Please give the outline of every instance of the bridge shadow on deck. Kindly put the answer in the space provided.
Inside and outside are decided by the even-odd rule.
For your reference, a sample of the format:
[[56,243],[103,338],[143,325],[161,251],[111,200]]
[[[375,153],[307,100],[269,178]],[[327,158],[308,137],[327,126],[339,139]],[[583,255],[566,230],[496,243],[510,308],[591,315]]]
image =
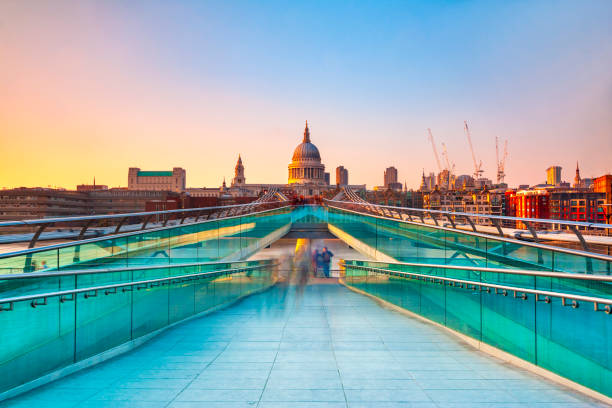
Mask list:
[[55,382],[0,405],[12,407],[50,406],[57,407],[397,407],[574,407],[597,406],[592,400],[527,372],[482,354],[439,328],[381,307],[371,299],[355,293],[331,280],[312,282],[300,291],[293,285],[278,285],[263,293],[247,298],[227,309],[189,321],[170,329],[134,351]]

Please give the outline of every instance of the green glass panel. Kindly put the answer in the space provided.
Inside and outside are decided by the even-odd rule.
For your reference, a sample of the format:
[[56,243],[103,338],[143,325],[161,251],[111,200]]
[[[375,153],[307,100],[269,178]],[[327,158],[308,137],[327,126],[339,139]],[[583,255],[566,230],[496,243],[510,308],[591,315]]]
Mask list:
[[214,278],[207,278],[196,281],[194,284],[194,305],[196,313],[202,312],[212,308],[216,305],[215,299],[214,282]]
[[465,232],[458,232],[440,227],[420,225],[418,223],[355,213],[345,210],[329,208],[328,213],[329,225],[339,229],[379,253],[400,261],[433,264],[448,264],[460,266],[471,266],[505,268],[519,268],[533,270],[550,270],[579,273],[612,274],[612,262],[575,254],[564,253],[562,249],[547,248],[526,242],[512,242]]
[[197,252],[198,262],[206,262],[216,260],[220,258],[219,242],[218,221],[211,221],[199,225],[197,236],[198,243],[197,244]]
[[516,297],[510,292],[503,293],[491,291],[491,293],[483,292],[482,297],[482,341],[535,364],[535,317],[534,308],[535,298],[529,295],[526,300]]
[[603,260],[590,258],[578,255],[559,252],[554,252],[554,270],[562,272],[572,272],[592,274],[597,274],[612,275],[612,262]]
[[47,305],[40,305],[33,308],[29,302],[18,302],[13,305],[13,311],[0,312],[0,326],[3,332],[0,351],[0,372],[4,373],[0,378],[0,392],[13,388],[56,370],[68,366],[74,362],[74,330],[75,302],[60,302],[60,298],[47,298]]
[[[170,323],[182,320],[195,314],[195,286],[191,280],[179,280],[172,283],[168,286],[168,302],[169,308],[168,315],[168,319]],[[186,268],[178,268],[182,270]]]
[[172,244],[180,242],[180,229],[178,228],[164,230],[152,231],[140,234],[135,234],[127,237],[128,266],[155,264],[169,264],[171,255],[170,251]]
[[[443,277],[515,287],[586,295],[612,299],[612,283],[573,279],[569,277],[551,277],[484,271],[473,271],[468,268],[448,269],[434,266],[414,266],[368,261],[345,261],[346,284],[356,287],[471,337],[486,343],[606,395],[612,395],[610,376],[612,368],[612,320],[601,305],[597,306],[599,311],[595,311],[593,303],[581,301],[574,304],[569,299],[564,306],[560,297],[545,298],[541,295],[536,303],[535,295],[509,290],[496,289],[481,290],[465,284],[443,285],[427,279],[409,279],[406,275],[398,276],[396,271]],[[355,267],[360,265],[384,269],[380,272],[367,271]],[[361,285],[361,277],[368,274],[368,285]],[[401,301],[397,296],[401,290]]]
[[132,318],[131,311],[131,292],[124,292],[118,289],[115,294],[102,290],[85,294],[77,295],[75,300],[76,306],[76,348],[75,352],[76,360],[81,360],[97,354],[129,341],[131,337]]
[[201,227],[198,225],[187,225],[174,230],[169,241],[169,254],[168,261],[174,264],[193,263],[198,262],[199,250],[199,245],[198,234]]
[[223,219],[218,222],[219,246],[219,259],[229,259],[236,260],[241,258],[241,231],[242,227],[240,218],[233,218],[229,219]]
[[570,306],[563,306],[561,300],[552,298],[550,303],[538,302],[536,319],[537,323],[537,364],[562,376],[612,397],[612,340],[612,331],[611,316],[603,312],[594,312],[589,304],[582,304],[577,308]]
[[135,287],[131,293],[132,299],[132,314],[133,318],[132,329],[132,337],[137,338],[163,328],[170,323],[168,302],[169,296],[169,285],[142,288]]
[[[215,263],[183,267],[137,268],[121,271],[78,272],[60,276],[14,276],[0,280],[1,297],[49,293],[75,289],[178,276],[191,275],[202,272],[210,272],[211,276],[198,279],[179,279],[130,287],[100,289],[63,297],[51,296],[46,299],[38,299],[33,307],[30,301],[13,302],[12,309],[0,312],[0,324],[3,332],[12,334],[2,338],[3,347],[0,351],[0,371],[13,373],[0,379],[0,393],[81,360],[91,357],[120,345],[221,304],[225,304],[258,289],[270,286],[273,282],[271,260],[231,263]],[[265,268],[251,271],[221,272],[216,271],[253,266],[270,265]],[[9,304],[3,304],[3,308],[9,309]]]

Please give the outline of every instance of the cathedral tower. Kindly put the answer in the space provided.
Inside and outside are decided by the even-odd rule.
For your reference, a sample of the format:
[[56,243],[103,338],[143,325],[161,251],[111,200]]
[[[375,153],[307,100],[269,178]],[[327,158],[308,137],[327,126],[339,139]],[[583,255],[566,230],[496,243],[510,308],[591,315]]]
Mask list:
[[235,167],[235,176],[232,181],[231,186],[239,186],[244,185],[246,180],[245,178],[244,171],[244,167],[241,158],[240,154],[237,163]]

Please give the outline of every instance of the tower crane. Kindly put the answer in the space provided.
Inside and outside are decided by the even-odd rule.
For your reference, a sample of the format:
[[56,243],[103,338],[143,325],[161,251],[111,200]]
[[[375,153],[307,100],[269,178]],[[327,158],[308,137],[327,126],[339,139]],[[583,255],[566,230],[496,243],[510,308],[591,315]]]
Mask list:
[[[451,165],[448,156],[447,149],[445,143],[441,143],[441,144],[443,148],[443,152],[442,154],[445,160],[446,168],[444,168],[450,172],[452,169],[451,170]],[[453,167],[454,169],[454,165],[453,163]]]
[[503,155],[500,161],[499,154],[499,139],[500,138],[496,137],[496,149],[497,171],[497,183],[499,184],[504,182],[505,174],[505,166],[507,155],[508,155],[507,150],[507,140],[504,141],[504,150]]
[[447,150],[445,143],[441,143],[441,144],[443,148],[443,152],[442,154],[445,160],[446,167],[445,170],[447,170],[448,176],[447,185],[448,183],[447,188],[450,189],[451,188],[453,183],[452,182],[454,171],[455,165],[450,163]]
[[482,169],[482,161],[477,161],[475,153],[473,147],[471,138],[471,134],[468,126],[467,121],[464,121],[464,128],[468,141],[474,165],[474,179],[477,180],[481,178],[484,171]]
[[433,136],[430,128],[427,129],[428,133],[428,138],[431,143],[436,161],[438,168],[438,169],[441,173],[442,169],[442,168],[438,154],[435,144]]

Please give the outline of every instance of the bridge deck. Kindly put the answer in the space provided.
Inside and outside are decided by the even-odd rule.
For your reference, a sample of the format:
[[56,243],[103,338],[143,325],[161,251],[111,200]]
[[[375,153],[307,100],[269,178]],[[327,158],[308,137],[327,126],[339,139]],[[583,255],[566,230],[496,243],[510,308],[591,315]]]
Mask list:
[[228,309],[190,321],[171,329],[134,351],[26,394],[0,405],[12,407],[48,406],[61,407],[283,407],[522,407],[574,407],[597,406],[592,400],[527,372],[482,354],[438,328],[381,307],[369,298],[354,293],[335,283],[308,285],[301,295],[297,287],[277,286],[264,293],[251,297]]

